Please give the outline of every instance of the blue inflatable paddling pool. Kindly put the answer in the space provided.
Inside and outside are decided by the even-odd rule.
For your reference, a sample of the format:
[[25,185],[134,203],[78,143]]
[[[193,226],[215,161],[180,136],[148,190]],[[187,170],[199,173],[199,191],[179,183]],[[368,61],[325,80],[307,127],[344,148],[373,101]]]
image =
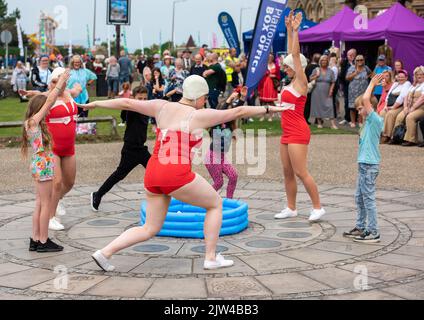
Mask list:
[[[161,231],[156,235],[167,237],[192,238],[204,238],[204,234],[203,232],[206,210],[202,208],[193,206],[174,199],[172,199],[170,204],[168,213]],[[223,199],[223,220],[220,234],[221,236],[239,233],[248,227],[248,206],[245,202],[231,199]],[[144,225],[146,218],[146,202],[143,200],[141,207],[141,225]]]

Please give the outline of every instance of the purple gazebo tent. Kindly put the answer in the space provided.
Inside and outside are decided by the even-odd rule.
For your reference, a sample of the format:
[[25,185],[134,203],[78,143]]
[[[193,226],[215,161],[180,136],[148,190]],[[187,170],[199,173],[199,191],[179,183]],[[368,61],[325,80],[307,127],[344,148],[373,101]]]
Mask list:
[[346,42],[355,41],[364,41],[387,40],[388,45],[392,47],[394,59],[399,59],[403,61],[408,72],[412,73],[415,67],[424,64],[424,20],[416,15],[411,11],[403,6],[399,3],[395,3],[392,7],[382,14],[369,21],[367,29],[356,29],[352,26],[341,34],[341,40]]
[[299,32],[299,39],[301,43],[326,42],[330,42],[334,41],[335,46],[339,47],[339,43],[341,39],[341,35],[342,31],[350,28],[353,26],[353,22],[357,15],[353,10],[346,6],[343,7],[336,15],[307,30]]

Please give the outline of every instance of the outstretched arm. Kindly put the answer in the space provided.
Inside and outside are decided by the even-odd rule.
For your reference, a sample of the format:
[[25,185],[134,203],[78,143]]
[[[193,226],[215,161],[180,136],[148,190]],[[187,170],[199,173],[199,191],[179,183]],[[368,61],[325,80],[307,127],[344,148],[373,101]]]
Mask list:
[[47,97],[47,99],[40,111],[30,119],[34,121],[28,121],[28,125],[30,129],[38,125],[41,121],[46,115],[49,111],[50,109],[55,103],[58,97],[58,96],[62,94],[66,88],[66,84],[69,78],[70,74],[69,70],[66,70],[60,77],[55,89],[52,90]]
[[162,100],[158,100],[144,101],[129,99],[123,98],[125,99],[117,99],[105,101],[98,101],[92,102],[88,104],[79,104],[80,107],[86,109],[102,108],[109,109],[124,110],[136,112],[152,117],[156,116],[162,106],[167,102]]
[[276,113],[284,111],[282,107],[267,106],[244,106],[226,110],[221,110],[207,109],[197,110],[194,115],[192,122],[191,127],[196,128],[203,128],[205,129],[210,128],[222,123],[226,123],[240,118],[246,118],[251,117],[262,116],[266,114],[268,109],[270,113]]

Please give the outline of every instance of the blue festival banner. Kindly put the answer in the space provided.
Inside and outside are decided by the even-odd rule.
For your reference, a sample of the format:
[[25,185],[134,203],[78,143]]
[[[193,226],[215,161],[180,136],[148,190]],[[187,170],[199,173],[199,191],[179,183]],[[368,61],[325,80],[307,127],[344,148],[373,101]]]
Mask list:
[[285,8],[287,7],[287,0],[261,0],[258,11],[255,26],[252,45],[249,56],[248,70],[246,80],[246,85],[249,89],[250,94],[256,87],[266,73],[268,56],[271,51],[274,39],[278,32],[277,27],[284,15]]
[[227,41],[230,48],[235,48],[237,51],[237,56],[240,55],[241,50],[240,47],[240,42],[238,37],[237,30],[232,17],[226,12],[221,12],[218,18],[218,22]]

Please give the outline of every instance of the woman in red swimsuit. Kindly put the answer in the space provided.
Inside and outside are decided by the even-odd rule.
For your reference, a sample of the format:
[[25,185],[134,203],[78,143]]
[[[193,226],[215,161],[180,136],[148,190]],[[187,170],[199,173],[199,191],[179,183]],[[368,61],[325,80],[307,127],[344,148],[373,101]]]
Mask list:
[[290,86],[284,88],[282,92],[282,106],[284,110],[282,114],[282,126],[283,134],[281,140],[280,154],[284,172],[285,187],[287,198],[287,207],[274,217],[277,219],[282,219],[297,216],[296,204],[297,188],[296,176],[302,181],[313,203],[313,209],[308,220],[313,221],[319,220],[325,214],[325,210],[321,206],[317,185],[307,169],[307,160],[308,146],[310,142],[310,130],[304,117],[304,107],[307,99],[308,81],[304,71],[307,63],[305,57],[300,54],[300,48],[298,34],[299,28],[302,21],[302,14],[298,13],[295,18],[292,11],[286,19],[286,23],[288,38],[288,50],[290,54],[284,60],[284,69],[287,74],[292,80]]
[[214,269],[233,265],[233,261],[224,259],[220,254],[216,255],[216,246],[219,236],[222,220],[222,199],[210,184],[201,176],[191,171],[192,148],[200,145],[202,139],[194,134],[200,129],[205,129],[240,118],[245,118],[263,115],[270,112],[282,112],[282,107],[242,107],[226,110],[203,109],[209,90],[205,79],[195,75],[187,78],[183,86],[183,98],[177,103],[154,100],[145,102],[126,99],[120,99],[109,101],[97,101],[81,107],[90,109],[96,107],[108,108],[138,112],[157,119],[157,138],[153,154],[147,166],[144,183],[146,191],[147,203],[146,222],[144,226],[132,228],[126,231],[104,248],[94,253],[93,258],[98,265],[105,271],[111,271],[115,268],[109,263],[108,259],[117,252],[140,242],[148,240],[157,234],[162,228],[168,209],[171,197],[192,205],[207,209],[204,229],[206,248],[206,255],[204,263],[204,269]]

